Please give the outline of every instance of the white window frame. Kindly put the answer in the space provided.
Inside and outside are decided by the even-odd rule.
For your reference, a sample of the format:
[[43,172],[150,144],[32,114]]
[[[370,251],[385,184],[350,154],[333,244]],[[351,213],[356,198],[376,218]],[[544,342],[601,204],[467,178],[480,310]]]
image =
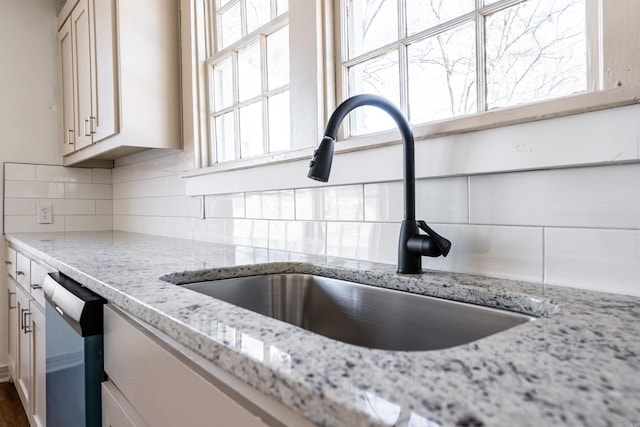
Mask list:
[[[306,165],[323,132],[326,121],[336,104],[334,95],[342,90],[336,74],[342,72],[333,39],[339,44],[341,27],[339,0],[311,0],[303,2],[291,1],[289,11],[290,55],[299,57],[299,61],[291,61],[291,132],[292,150],[263,156],[206,166],[202,160],[202,145],[207,144],[206,125],[206,101],[202,91],[205,83],[202,23],[198,23],[198,4],[204,0],[181,0],[182,14],[183,68],[184,107],[183,111],[187,188],[188,194],[219,194],[260,189],[297,188],[319,186],[306,178]],[[640,58],[635,54],[640,48],[638,38],[630,39],[629,34],[637,34],[637,18],[640,13],[640,1],[611,2],[604,0],[587,0],[588,64],[590,76],[589,92],[541,102],[504,108],[476,114],[417,125],[413,128],[416,141],[430,140],[484,130],[640,103]],[[336,157],[363,150],[371,152],[364,157],[386,156],[386,147],[400,144],[397,131],[391,131],[340,140],[336,147]],[[255,184],[255,180],[266,174],[285,173],[292,169],[299,170],[282,180]],[[350,176],[333,179],[337,171],[333,173],[331,183],[368,182],[352,170],[342,173]],[[489,166],[468,171],[469,174],[504,171],[510,168]],[[495,153],[501,153],[502,141],[494,141]],[[589,163],[610,162],[610,158],[603,158]],[[548,163],[553,168],[554,161],[550,153]],[[451,143],[455,144],[461,138],[454,138]],[[619,47],[628,46],[628,51]]]

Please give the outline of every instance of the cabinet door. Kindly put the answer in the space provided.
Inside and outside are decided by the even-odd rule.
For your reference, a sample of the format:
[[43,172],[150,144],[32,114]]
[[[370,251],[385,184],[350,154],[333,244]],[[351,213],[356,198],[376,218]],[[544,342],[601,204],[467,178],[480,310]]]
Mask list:
[[72,44],[71,25],[71,21],[67,20],[58,32],[58,41],[60,60],[61,90],[61,102],[62,106],[60,143],[62,144],[62,155],[69,154],[75,150],[75,130],[74,119],[75,115],[74,110],[75,105],[74,96],[73,63]]
[[17,375],[17,363],[18,359],[17,338],[20,331],[18,321],[18,316],[16,290],[17,283],[10,277],[7,279],[8,283],[8,365],[11,377],[15,379]]
[[17,374],[15,380],[16,387],[25,408],[29,407],[31,387],[30,346],[29,309],[30,295],[20,286],[16,286],[16,308],[18,315],[18,319],[19,329],[17,335]]
[[92,69],[91,82],[94,93],[90,122],[93,144],[118,133],[119,127],[118,115],[117,72],[116,67],[115,10],[114,0],[89,0],[89,6],[91,21],[93,27],[90,32],[92,50]]
[[71,13],[71,25],[73,64],[73,77],[75,89],[74,101],[75,107],[75,115],[74,119],[75,133],[75,149],[77,150],[85,147],[91,144],[92,140],[91,135],[91,126],[90,119],[92,116],[92,94],[91,77],[92,51],[90,31],[90,20],[87,0],[80,0]]
[[32,387],[31,400],[30,404],[32,425],[40,427],[46,425],[46,357],[45,346],[46,341],[45,316],[43,308],[34,300],[30,300],[30,310],[29,323],[31,331],[31,369]]

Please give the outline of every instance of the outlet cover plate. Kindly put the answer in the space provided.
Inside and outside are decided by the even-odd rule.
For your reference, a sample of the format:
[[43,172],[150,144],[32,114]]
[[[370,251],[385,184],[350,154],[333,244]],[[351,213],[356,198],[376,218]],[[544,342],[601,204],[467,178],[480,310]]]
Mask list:
[[41,224],[52,224],[53,222],[53,218],[52,205],[50,204],[41,204],[39,205],[38,206],[38,223]]

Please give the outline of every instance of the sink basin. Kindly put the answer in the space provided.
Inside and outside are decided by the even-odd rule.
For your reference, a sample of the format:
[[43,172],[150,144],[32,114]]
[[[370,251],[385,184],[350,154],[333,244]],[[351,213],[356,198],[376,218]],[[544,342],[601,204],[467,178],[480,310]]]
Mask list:
[[443,349],[471,342],[532,320],[532,316],[491,308],[403,292],[308,274],[289,273],[233,278],[185,284],[181,286],[336,340],[368,348],[405,351],[419,351]]

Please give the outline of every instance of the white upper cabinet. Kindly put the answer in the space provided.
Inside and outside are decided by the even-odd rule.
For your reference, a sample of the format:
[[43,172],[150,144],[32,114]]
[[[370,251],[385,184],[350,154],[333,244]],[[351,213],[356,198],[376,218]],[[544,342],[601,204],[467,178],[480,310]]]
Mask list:
[[148,148],[181,149],[179,65],[179,9],[177,0],[162,0],[151,2],[142,0],[68,0],[58,17],[58,43],[60,59],[61,99],[60,140],[64,165],[110,166],[113,159]]

